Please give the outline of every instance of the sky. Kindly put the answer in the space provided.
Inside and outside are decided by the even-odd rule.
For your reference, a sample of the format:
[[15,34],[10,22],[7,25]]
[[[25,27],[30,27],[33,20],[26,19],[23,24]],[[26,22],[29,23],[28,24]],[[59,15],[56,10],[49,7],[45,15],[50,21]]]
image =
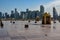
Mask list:
[[60,0],[0,0],[0,12],[4,12],[2,13],[8,12],[10,14],[12,9],[13,11],[16,7],[19,13],[21,11],[26,11],[27,7],[29,10],[40,10],[40,5],[44,5],[45,9],[45,12],[48,12],[52,14],[52,7],[56,7],[56,9],[59,15],[60,11]]

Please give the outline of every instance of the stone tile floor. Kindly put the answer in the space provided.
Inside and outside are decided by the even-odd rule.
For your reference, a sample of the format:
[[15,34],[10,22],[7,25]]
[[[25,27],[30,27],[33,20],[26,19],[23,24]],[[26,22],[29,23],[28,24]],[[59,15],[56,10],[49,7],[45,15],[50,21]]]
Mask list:
[[[11,21],[3,21],[4,25],[4,27],[2,29],[0,26],[0,40],[60,40],[60,23],[58,22],[54,24],[53,23],[50,25],[41,25],[41,21],[35,24],[34,21],[33,21],[29,23],[26,21],[16,21],[15,24],[11,23],[9,22]],[[24,25],[27,24],[29,25],[29,28],[25,29],[27,28],[24,28]]]

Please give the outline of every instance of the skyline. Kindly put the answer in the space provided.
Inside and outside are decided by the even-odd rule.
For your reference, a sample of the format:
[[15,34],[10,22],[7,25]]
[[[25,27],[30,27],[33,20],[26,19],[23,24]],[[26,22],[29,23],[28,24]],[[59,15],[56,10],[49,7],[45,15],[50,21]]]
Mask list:
[[27,7],[29,10],[40,10],[40,5],[43,5],[45,7],[45,11],[48,12],[50,12],[52,15],[52,8],[53,6],[57,8],[56,9],[59,15],[60,11],[59,13],[60,9],[60,3],[59,5],[60,1],[60,0],[0,0],[0,11],[4,13],[7,12],[10,14],[12,9],[13,11],[15,7],[16,9],[17,7],[17,9],[20,14],[20,11],[26,11]]

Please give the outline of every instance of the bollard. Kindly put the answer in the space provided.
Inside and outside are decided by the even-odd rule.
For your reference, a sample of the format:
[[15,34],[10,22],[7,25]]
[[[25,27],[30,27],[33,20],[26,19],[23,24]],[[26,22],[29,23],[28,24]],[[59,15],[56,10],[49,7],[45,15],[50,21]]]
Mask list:
[[44,35],[47,36],[47,34]]
[[28,28],[29,27],[28,24],[25,24],[25,28]]
[[30,23],[30,19],[28,22]]
[[56,23],[55,20],[54,23]]
[[54,25],[53,28],[55,29]]
[[15,23],[14,21],[13,24]]
[[9,22],[12,23],[12,21]]
[[37,23],[36,20],[35,23]]
[[59,21],[60,23],[60,20]]

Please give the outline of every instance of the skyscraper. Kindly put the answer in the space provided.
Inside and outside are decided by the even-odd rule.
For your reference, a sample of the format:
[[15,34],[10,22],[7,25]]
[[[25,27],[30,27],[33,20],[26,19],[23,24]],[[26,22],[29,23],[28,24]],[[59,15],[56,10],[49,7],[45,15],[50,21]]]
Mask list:
[[2,18],[5,18],[4,14],[3,13]]
[[15,8],[15,14],[14,15],[15,19],[19,19],[19,14],[17,10],[17,8]]
[[44,12],[44,6],[42,5],[40,5],[40,18],[41,20]]
[[26,12],[22,11],[21,12],[21,18],[24,19],[25,19],[25,18],[26,14],[25,16]]
[[29,12],[29,9],[27,7],[26,12]]
[[26,17],[27,15],[27,19],[30,19],[30,13],[28,7],[26,10],[26,15],[27,13]]
[[0,20],[2,17],[2,12],[0,12]]
[[56,20],[58,19],[58,15],[56,10],[54,6],[53,9],[53,19]]
[[7,20],[8,16],[7,18],[8,13],[6,11],[5,13],[5,17]]
[[14,18],[14,11],[12,9],[10,17],[13,18]]

